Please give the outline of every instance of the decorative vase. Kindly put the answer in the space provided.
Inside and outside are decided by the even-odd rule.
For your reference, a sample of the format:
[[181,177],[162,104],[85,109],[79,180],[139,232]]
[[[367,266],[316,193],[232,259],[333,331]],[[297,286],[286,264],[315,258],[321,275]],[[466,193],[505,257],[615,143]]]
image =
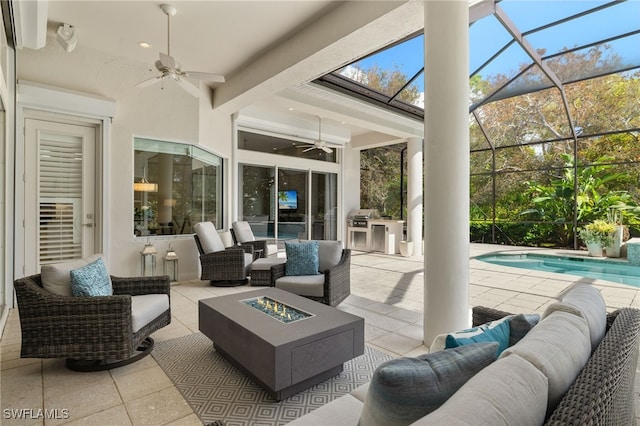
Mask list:
[[623,225],[616,225],[616,229],[613,235],[613,242],[605,248],[607,258],[608,257],[616,258],[620,257],[620,250],[624,233],[624,229]]
[[590,242],[592,243],[587,243],[588,255],[592,257],[602,257],[603,255],[603,248],[600,243],[594,242]]

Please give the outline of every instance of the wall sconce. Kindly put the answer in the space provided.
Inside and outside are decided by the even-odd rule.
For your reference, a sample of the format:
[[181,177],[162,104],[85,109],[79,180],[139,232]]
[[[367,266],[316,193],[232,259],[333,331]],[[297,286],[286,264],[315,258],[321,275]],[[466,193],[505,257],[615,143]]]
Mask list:
[[157,251],[148,239],[146,244],[141,252],[141,276],[154,276],[155,272],[156,262],[156,257]]
[[169,244],[169,248],[164,258],[164,275],[168,275],[172,283],[178,281],[178,257],[176,252],[172,248]]
[[57,28],[56,34],[56,38],[59,44],[63,47],[66,52],[72,52],[75,48],[77,44],[78,39],[78,35],[77,31],[74,27],[69,24],[64,23]]
[[146,168],[143,168],[143,175],[142,179],[138,182],[134,182],[133,188],[135,192],[158,192],[158,183],[150,183],[146,178]]

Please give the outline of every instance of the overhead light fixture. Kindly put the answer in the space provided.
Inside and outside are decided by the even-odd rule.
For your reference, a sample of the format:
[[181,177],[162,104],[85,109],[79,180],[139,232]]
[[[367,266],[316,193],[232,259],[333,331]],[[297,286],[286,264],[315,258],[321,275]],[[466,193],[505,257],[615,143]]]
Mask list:
[[139,42],[139,46],[146,49],[150,48],[153,46],[150,43],[146,42],[142,41],[144,42]]
[[158,184],[149,182],[146,178],[146,168],[144,168],[143,171],[143,175],[142,179],[138,182],[135,182],[133,186],[134,186],[134,191],[137,192],[157,192],[158,190]]
[[74,27],[69,24],[64,23],[59,26],[56,32],[56,38],[59,44],[63,47],[66,52],[72,52],[75,48],[77,44],[78,39],[78,35],[77,31]]

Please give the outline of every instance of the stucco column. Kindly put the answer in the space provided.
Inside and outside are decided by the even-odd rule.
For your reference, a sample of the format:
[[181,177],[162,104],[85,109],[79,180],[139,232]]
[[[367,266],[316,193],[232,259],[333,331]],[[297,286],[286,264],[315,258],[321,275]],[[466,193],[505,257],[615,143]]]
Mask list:
[[423,204],[422,197],[423,181],[422,177],[423,167],[423,141],[419,138],[409,138],[407,141],[407,235],[407,241],[413,242],[413,249],[409,254],[412,256],[418,256],[422,255],[422,231],[423,227],[422,214]]
[[469,325],[469,307],[468,294],[469,272],[469,120],[468,102],[469,98],[468,26],[469,4],[467,0],[424,1],[425,22],[425,236],[424,342],[429,346],[438,334],[465,328]]

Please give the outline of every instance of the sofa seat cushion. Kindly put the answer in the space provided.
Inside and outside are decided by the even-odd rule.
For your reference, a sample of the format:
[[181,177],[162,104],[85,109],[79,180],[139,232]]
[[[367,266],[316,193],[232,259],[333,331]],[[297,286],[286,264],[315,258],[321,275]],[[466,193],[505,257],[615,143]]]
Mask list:
[[588,326],[584,318],[566,312],[556,311],[542,320],[519,342],[502,353],[501,357],[506,357],[515,354],[525,359],[541,371],[548,379],[548,407],[549,413],[553,410],[575,380],[579,373],[586,364],[591,354],[591,346]]
[[474,426],[481,425],[502,426],[525,425],[542,425],[545,419],[548,395],[548,385],[546,376],[529,362],[516,355],[500,359],[488,366],[473,377],[439,408],[428,415],[416,421],[413,425],[420,426],[445,425],[456,426]]
[[252,264],[253,262],[253,254],[249,253],[244,253],[244,266],[245,268]]
[[275,281],[275,287],[301,296],[322,297],[324,296],[324,283],[325,277],[323,273],[318,275],[292,276],[283,276]]
[[340,261],[342,256],[343,247],[341,241],[322,240],[318,242],[319,271],[324,273],[325,270],[337,265]]
[[204,253],[210,253],[220,251],[225,249],[225,246],[221,237],[215,228],[214,224],[211,222],[199,222],[194,225],[194,230],[200,242]]
[[591,345],[592,351],[594,351],[604,337],[606,330],[606,304],[599,290],[592,286],[587,284],[576,284],[567,290],[561,297],[561,301],[553,304],[548,307],[543,315],[543,318],[556,311],[561,311],[568,312],[583,317],[587,322],[589,328]]
[[147,294],[141,295],[131,296],[132,324],[132,331],[135,333],[163,313],[169,309],[169,296],[166,294]]
[[408,425],[438,408],[472,377],[496,359],[497,342],[478,343],[445,350],[412,358],[398,358],[383,363],[375,370],[368,389],[359,422],[359,426],[393,426]]
[[82,259],[78,259],[61,263],[51,264],[41,266],[41,277],[43,288],[51,293],[62,296],[72,296],[70,271],[73,270],[78,269],[102,257],[102,254],[95,254]]

